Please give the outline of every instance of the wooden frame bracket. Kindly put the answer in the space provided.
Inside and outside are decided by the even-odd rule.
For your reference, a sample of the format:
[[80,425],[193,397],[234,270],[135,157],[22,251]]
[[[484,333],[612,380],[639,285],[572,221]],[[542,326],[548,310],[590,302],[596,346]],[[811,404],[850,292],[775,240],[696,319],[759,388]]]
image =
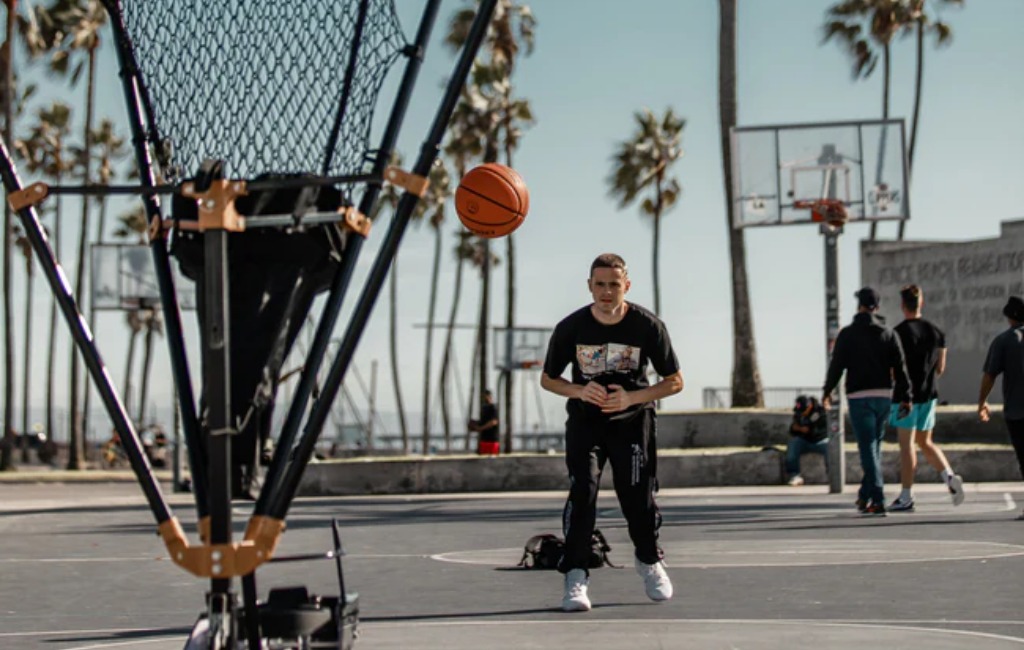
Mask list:
[[235,198],[248,194],[245,181],[221,180],[212,180],[209,188],[203,192],[196,191],[193,181],[182,184],[181,195],[198,200],[198,230],[202,232],[208,230],[224,230],[232,232],[243,232],[245,228],[245,218],[239,214],[235,206]]
[[354,207],[349,206],[339,209],[338,213],[342,215],[341,226],[348,230],[359,234],[365,238],[368,237],[371,229],[372,221]]
[[49,194],[49,186],[42,182],[36,182],[18,191],[14,192],[8,194],[8,202],[11,206],[13,210],[18,211],[25,208],[35,206],[42,202]]
[[[204,544],[200,546],[190,546],[178,518],[172,518],[161,524],[158,529],[172,560],[178,565],[197,577],[216,578],[232,578],[250,574],[259,566],[272,558],[285,527],[285,521],[262,516],[254,516],[249,523],[243,541],[224,544]],[[200,521],[200,528],[204,527]]]
[[385,170],[384,176],[387,181],[421,198],[425,195],[430,184],[429,178],[410,173],[394,166],[388,166]]

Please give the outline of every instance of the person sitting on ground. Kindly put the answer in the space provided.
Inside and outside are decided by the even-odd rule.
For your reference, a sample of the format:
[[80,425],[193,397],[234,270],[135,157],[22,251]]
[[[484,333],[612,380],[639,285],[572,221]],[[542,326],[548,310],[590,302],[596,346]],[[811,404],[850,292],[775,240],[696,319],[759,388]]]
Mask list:
[[800,469],[800,456],[809,453],[820,453],[827,463],[828,436],[826,412],[819,402],[813,397],[802,395],[796,398],[793,410],[793,417],[790,427],[791,438],[787,446],[785,465],[788,485],[797,486],[805,484]]

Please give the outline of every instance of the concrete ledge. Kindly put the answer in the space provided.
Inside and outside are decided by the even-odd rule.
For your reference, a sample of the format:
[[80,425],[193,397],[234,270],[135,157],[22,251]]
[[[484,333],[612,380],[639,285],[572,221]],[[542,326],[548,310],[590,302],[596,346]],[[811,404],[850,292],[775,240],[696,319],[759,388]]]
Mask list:
[[[360,459],[329,461],[308,465],[299,490],[301,496],[340,496],[386,494],[416,494],[506,491],[560,490],[568,488],[563,455],[514,454],[496,457],[403,458],[382,460]],[[783,448],[716,448],[703,450],[664,450],[659,452],[658,472],[660,487],[673,487],[778,485],[783,482]],[[969,482],[1020,481],[1021,477],[1014,452],[1009,445],[971,446],[945,445],[944,450],[955,470]],[[897,445],[886,445],[883,451],[883,470],[886,483],[898,482],[899,457]],[[828,484],[820,456],[805,455],[802,462],[806,482]],[[847,483],[858,483],[862,476],[856,447],[847,447]],[[923,462],[918,465],[917,475],[923,483],[937,480],[936,472]],[[601,483],[604,488],[611,488],[611,472],[607,469]]]
[[[792,414],[789,410],[767,409],[723,409],[711,410],[668,412],[658,412],[658,449],[682,449],[716,447],[758,447],[787,444]],[[995,407],[991,423],[983,423],[978,420],[976,409],[972,405],[937,406],[933,439],[938,443],[993,444],[1006,444],[1008,440],[1001,407]],[[852,427],[847,417],[845,429],[847,442],[853,443]],[[895,431],[890,430],[886,438],[896,442]]]

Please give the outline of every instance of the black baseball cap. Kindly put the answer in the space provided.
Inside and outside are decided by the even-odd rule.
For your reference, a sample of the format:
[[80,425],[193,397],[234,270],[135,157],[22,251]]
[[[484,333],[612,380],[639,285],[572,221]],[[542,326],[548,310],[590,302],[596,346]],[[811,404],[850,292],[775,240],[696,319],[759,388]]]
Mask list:
[[1004,306],[1003,311],[1004,316],[1018,322],[1024,322],[1024,301],[1021,297],[1015,296],[1010,296],[1006,305]]
[[880,294],[872,288],[865,286],[855,293],[855,295],[858,299],[858,306],[869,309],[874,309],[878,307],[880,302]]

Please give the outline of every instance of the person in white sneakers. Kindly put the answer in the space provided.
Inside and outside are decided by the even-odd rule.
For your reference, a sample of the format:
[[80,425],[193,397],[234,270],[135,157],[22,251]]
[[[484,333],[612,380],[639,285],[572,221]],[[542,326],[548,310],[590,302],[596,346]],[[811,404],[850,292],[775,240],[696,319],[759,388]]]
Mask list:
[[900,495],[890,504],[889,511],[914,511],[915,504],[912,490],[917,466],[916,444],[929,464],[939,472],[949,491],[954,505],[960,505],[964,499],[963,480],[952,469],[945,454],[932,440],[938,394],[937,379],[945,372],[947,351],[944,332],[922,317],[924,298],[921,287],[911,284],[900,289],[901,309],[905,319],[894,328],[903,348],[913,396],[913,405],[909,414],[901,418],[894,404],[890,417],[890,425],[897,428],[900,448],[900,472],[902,488]]
[[[654,496],[657,488],[654,402],[683,390],[683,377],[665,325],[653,312],[625,300],[630,284],[626,264],[618,254],[602,254],[592,262],[588,286],[594,301],[569,315],[556,326],[550,340],[541,380],[542,388],[567,398],[566,461],[571,486],[562,518],[566,547],[557,569],[564,574],[563,611],[586,611],[592,608],[588,593],[591,540],[596,520],[599,483],[605,463],[610,462],[614,477],[614,486],[634,547],[636,570],[643,579],[646,596],[655,601],[668,600],[673,592],[657,539],[661,520]],[[662,379],[651,386],[646,378],[648,362]],[[570,364],[572,381],[561,376]]]

